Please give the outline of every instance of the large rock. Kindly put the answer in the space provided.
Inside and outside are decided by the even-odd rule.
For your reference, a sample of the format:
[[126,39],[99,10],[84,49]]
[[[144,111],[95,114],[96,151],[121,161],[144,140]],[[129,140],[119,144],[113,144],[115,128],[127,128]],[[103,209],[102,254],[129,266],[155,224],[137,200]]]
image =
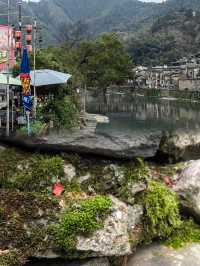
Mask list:
[[29,262],[24,266],[47,266],[45,265],[52,266],[110,266],[110,264],[107,258],[96,258],[88,260],[82,261],[84,260],[74,261],[70,261],[72,262],[67,261],[53,260],[49,259],[44,261],[37,261]]
[[145,135],[137,136],[139,135],[131,136],[115,136],[95,134],[86,134],[83,132],[66,133],[66,132],[62,134],[55,133],[45,137],[35,138],[26,138],[18,136],[10,138],[3,137],[2,136],[0,140],[6,143],[9,143],[13,145],[22,146],[26,148],[33,149],[48,151],[52,151],[75,152],[82,154],[88,154],[99,155],[114,158],[120,158],[131,159],[134,157],[142,157],[147,158],[155,156],[159,147],[161,136],[159,135]]
[[196,160],[196,161],[191,162],[181,173],[178,178],[178,180],[176,184],[173,188],[176,192],[179,195],[182,206],[188,211],[192,214],[200,221],[200,160]]
[[[142,231],[142,226],[140,226],[142,223],[143,211],[143,207],[140,205],[131,206],[124,203],[112,196],[110,196],[112,200],[112,209],[110,214],[104,223],[104,228],[95,232],[90,236],[85,237],[81,235],[77,236],[76,250],[77,254],[85,254],[86,257],[102,257],[123,256],[132,254],[132,249],[137,245],[141,235]],[[57,258],[67,257],[67,254],[63,254],[60,250],[52,246],[36,253],[33,257],[50,259]]]
[[[91,237],[77,236],[77,242],[76,249],[79,251],[90,251],[96,256],[110,257],[115,256],[122,256],[127,255],[132,253],[132,247],[137,244],[140,235],[140,231],[138,231],[138,225],[141,224],[143,213],[143,209],[141,206],[137,205],[133,207],[129,206],[115,198],[111,196],[113,204],[112,211],[108,218],[106,219],[104,224],[104,228],[95,232]],[[132,239],[132,241],[129,240]]]
[[160,144],[159,151],[159,155],[168,157],[169,158],[176,161],[185,160],[195,159],[199,158],[200,152],[200,132],[195,130],[193,131],[189,130],[191,131],[185,132],[187,131],[177,131],[172,134],[166,134],[166,135],[162,137]]
[[64,166],[64,170],[65,176],[70,183],[72,181],[75,176],[76,178],[76,171],[75,167],[71,164],[65,164]]
[[153,244],[153,245],[139,249],[129,260],[127,266],[199,266],[200,264],[200,244],[190,244],[188,245],[184,248],[176,250],[162,245],[157,244]]

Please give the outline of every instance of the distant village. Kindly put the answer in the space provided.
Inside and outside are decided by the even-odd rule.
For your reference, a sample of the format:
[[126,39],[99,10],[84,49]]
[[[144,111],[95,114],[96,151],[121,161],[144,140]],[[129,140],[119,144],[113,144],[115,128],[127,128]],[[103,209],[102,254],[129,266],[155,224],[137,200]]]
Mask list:
[[151,67],[138,66],[134,69],[135,77],[135,84],[136,88],[156,89],[193,90],[200,90],[200,52],[188,58],[185,57],[179,60],[168,65],[159,66]]

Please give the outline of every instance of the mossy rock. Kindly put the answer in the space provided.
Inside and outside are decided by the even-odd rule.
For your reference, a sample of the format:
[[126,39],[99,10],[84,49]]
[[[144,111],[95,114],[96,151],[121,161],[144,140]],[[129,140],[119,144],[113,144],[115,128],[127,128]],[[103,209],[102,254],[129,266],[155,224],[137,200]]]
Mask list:
[[110,198],[105,196],[95,196],[87,198],[81,199],[77,198],[72,199],[68,202],[68,206],[64,209],[60,216],[60,219],[58,225],[56,225],[54,229],[57,242],[59,246],[67,251],[71,251],[75,250],[76,242],[76,236],[82,234],[80,235],[85,235],[90,234],[103,227],[103,222],[109,213],[112,205],[112,202]]
[[26,191],[28,192],[35,191],[39,192],[46,191],[51,188],[52,184],[56,182],[56,177],[63,178],[64,176],[64,161],[61,157],[57,156],[46,156],[37,154],[33,154],[18,152],[14,150],[6,150],[0,153],[0,172],[1,178],[0,183],[0,187],[5,188],[11,188],[18,189],[21,191]]
[[145,207],[144,226],[145,231],[144,236],[144,241],[149,242],[155,239],[161,240],[169,238],[175,230],[179,229],[182,223],[181,218],[179,211],[179,204],[178,199],[175,193],[168,188],[163,184],[159,182],[153,181],[149,181],[148,188],[145,192],[141,200]]
[[[0,224],[0,250],[6,250],[9,246],[9,250],[15,250],[19,257],[23,260],[28,257],[34,255],[38,250],[45,249],[51,242],[51,235],[48,230],[50,225],[55,223],[59,220],[56,214],[59,212],[59,205],[57,201],[53,198],[42,195],[38,195],[34,193],[29,193],[19,192],[15,190],[10,190],[0,189],[0,207],[1,211]],[[5,261],[13,259],[13,260],[17,257],[12,254],[14,253],[9,253],[8,256],[4,257]],[[9,265],[16,265],[14,264],[8,264]]]

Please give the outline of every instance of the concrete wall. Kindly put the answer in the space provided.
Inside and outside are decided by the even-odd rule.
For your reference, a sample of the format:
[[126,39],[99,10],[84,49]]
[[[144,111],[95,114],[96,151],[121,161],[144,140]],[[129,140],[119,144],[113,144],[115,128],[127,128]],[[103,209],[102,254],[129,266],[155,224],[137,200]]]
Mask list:
[[200,79],[180,79],[179,82],[179,90],[187,90],[185,89],[192,90],[200,90]]

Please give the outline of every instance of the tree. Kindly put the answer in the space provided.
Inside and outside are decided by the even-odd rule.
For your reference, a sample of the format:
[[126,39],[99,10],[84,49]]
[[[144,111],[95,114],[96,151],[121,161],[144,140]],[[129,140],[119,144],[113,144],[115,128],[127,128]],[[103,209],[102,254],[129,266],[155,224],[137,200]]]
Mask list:
[[85,41],[81,43],[78,49],[78,54],[79,62],[77,67],[82,75],[87,86],[96,87],[105,89],[109,86],[113,84],[122,84],[133,75],[132,70],[133,65],[131,59],[127,53],[126,53],[124,48],[117,35],[113,33],[111,34],[106,33],[97,38],[95,41]]
[[70,42],[66,43],[59,47],[51,47],[39,51],[36,57],[36,68],[48,68],[72,74],[73,77],[72,82],[75,87],[77,84],[86,85],[90,87],[106,88],[112,84],[123,84],[125,81],[133,76],[132,70],[133,66],[131,59],[125,50],[117,35],[112,33],[113,34],[103,34],[95,40],[83,41],[72,47]]

